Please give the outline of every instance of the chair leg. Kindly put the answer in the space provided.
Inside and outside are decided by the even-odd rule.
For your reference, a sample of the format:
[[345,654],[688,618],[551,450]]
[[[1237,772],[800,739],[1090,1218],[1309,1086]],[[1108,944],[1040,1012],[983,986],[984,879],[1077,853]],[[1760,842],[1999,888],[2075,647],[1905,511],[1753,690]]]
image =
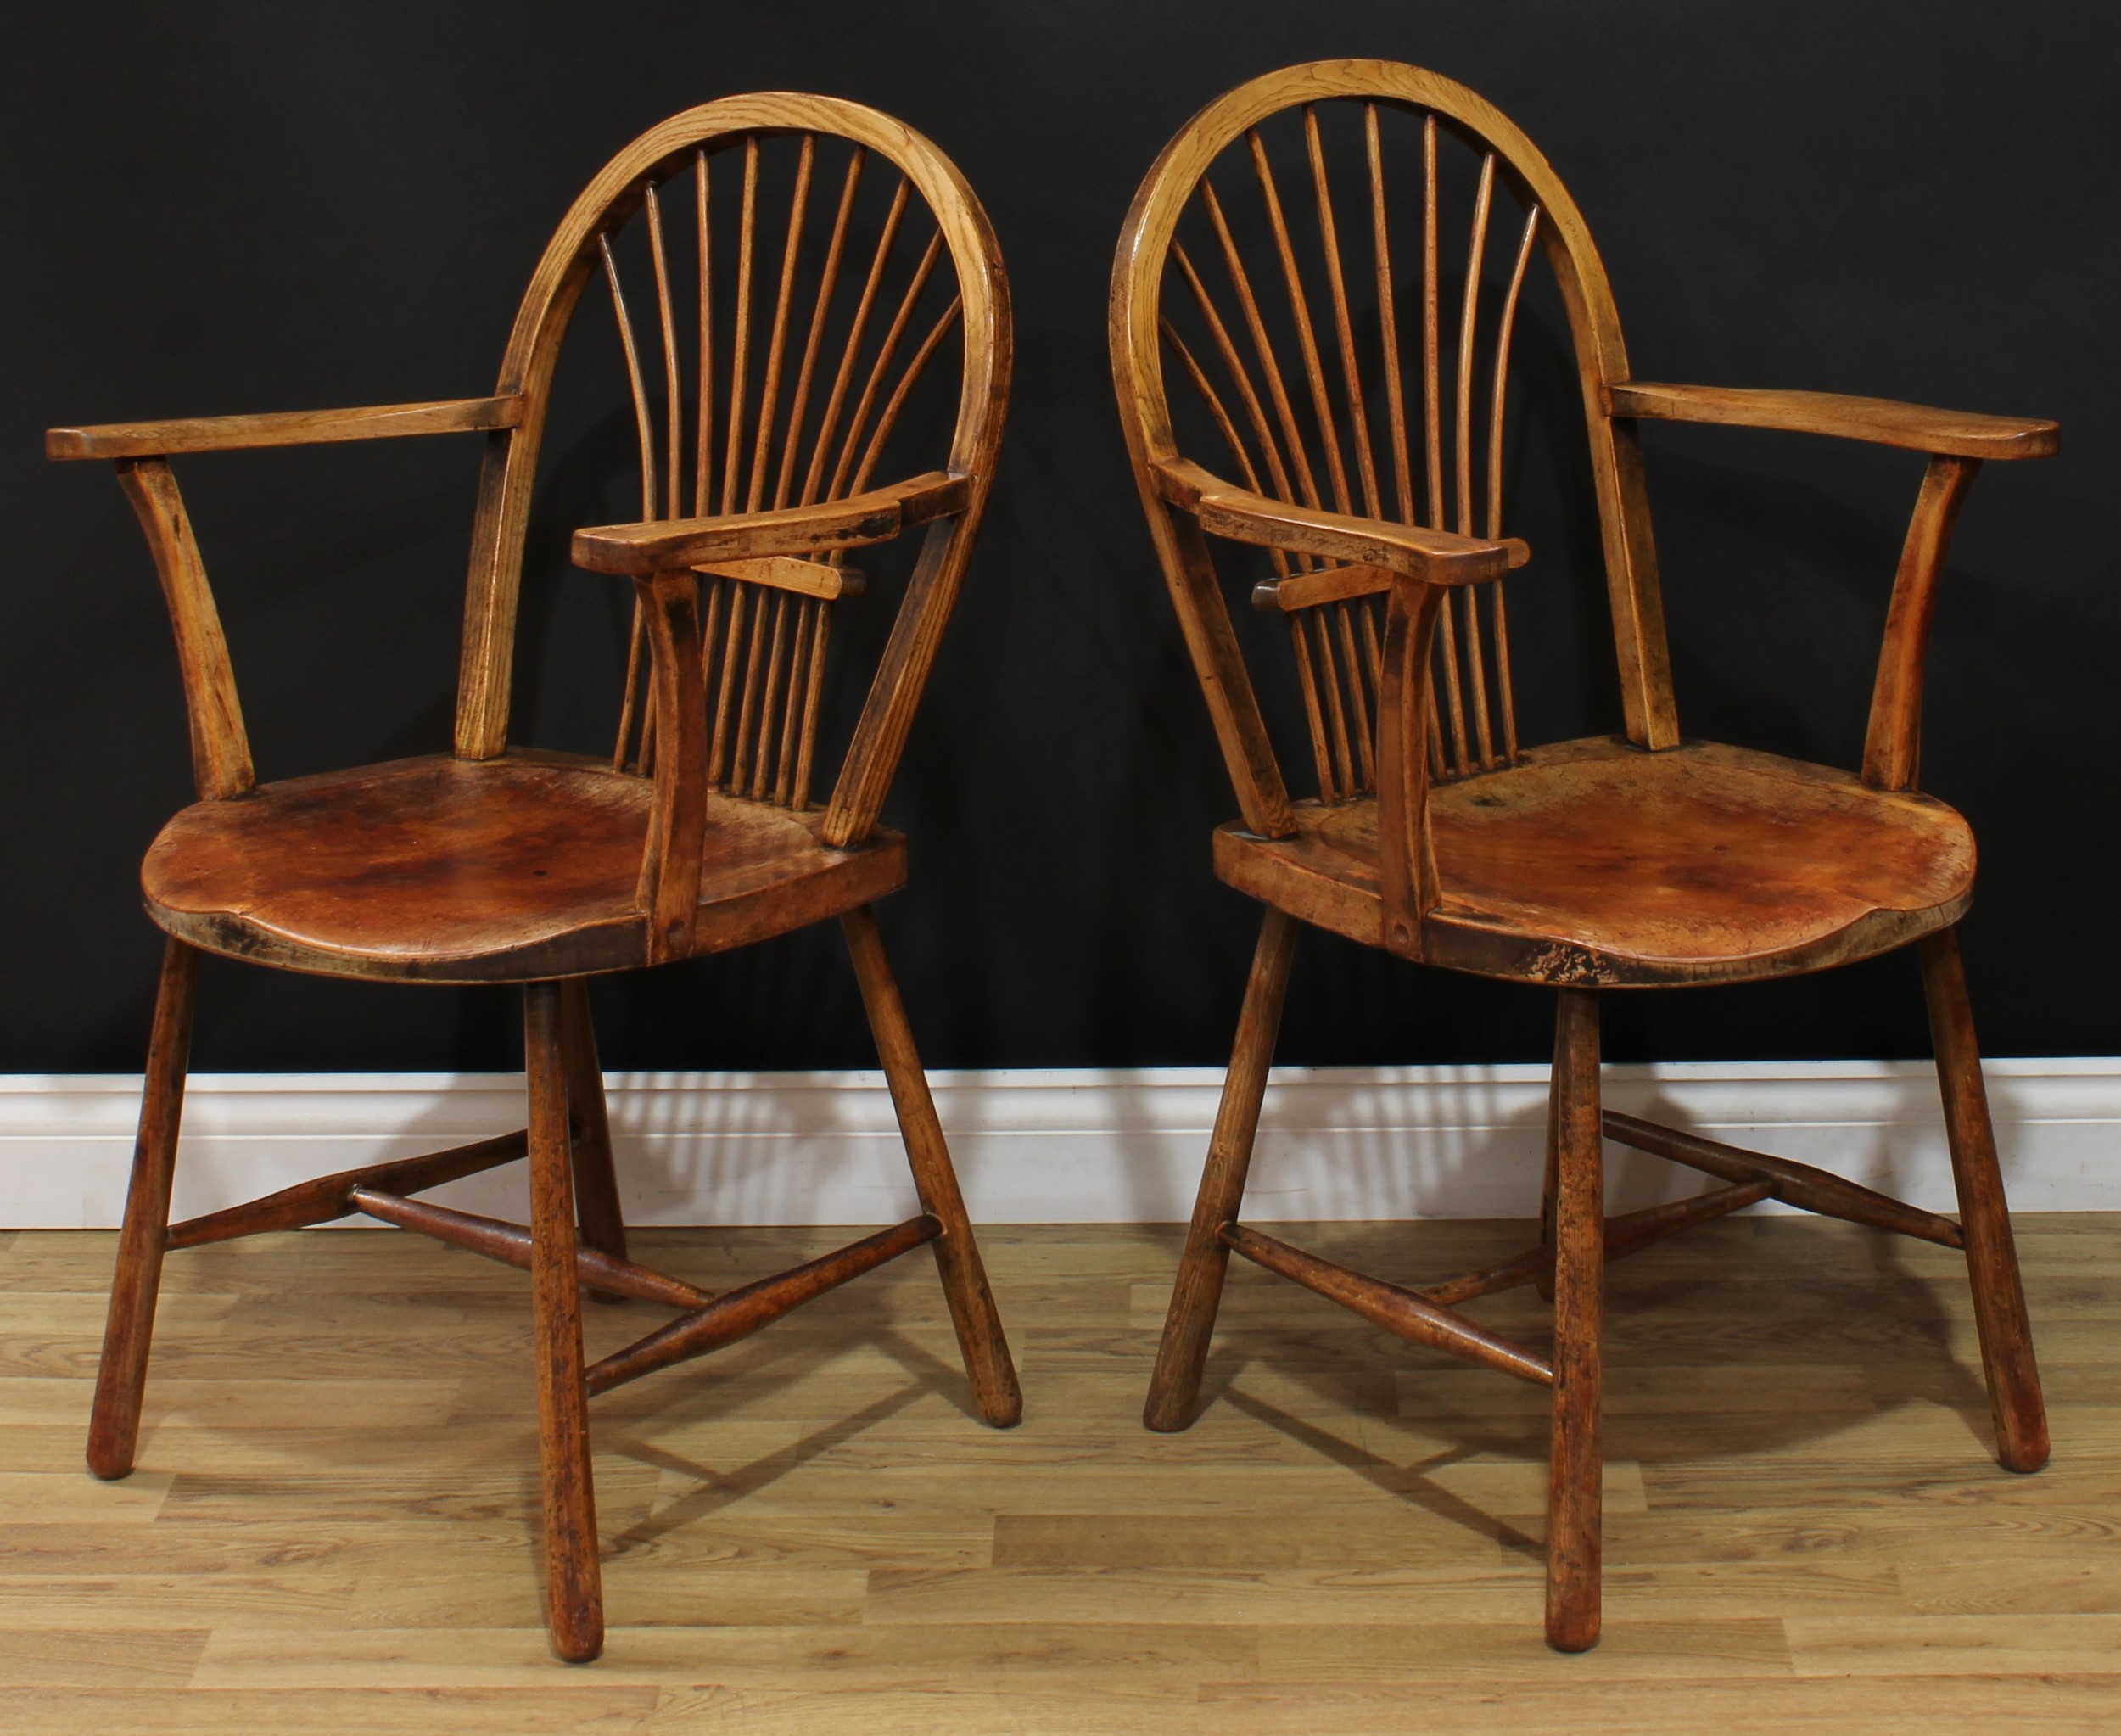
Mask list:
[[2006,1469],[2030,1473],[2046,1464],[2050,1450],[2048,1427],[1956,929],[1945,929],[1918,944],[1984,1372],[1990,1397],[1999,1461]]
[[1019,1383],[926,1078],[872,910],[865,904],[844,914],[841,921],[876,1046],[887,1079],[922,1210],[943,1226],[932,1245],[977,1409],[993,1427],[1010,1427],[1021,1419],[1022,1402]]
[[[1549,1103],[1546,1132],[1546,1145],[1539,1225],[1541,1246],[1548,1251],[1554,1249],[1559,1169],[1557,1093],[1560,1075],[1559,1069],[1550,1069]],[[1536,1292],[1550,1303],[1554,1298],[1554,1268],[1550,1264],[1534,1279]]]
[[586,1661],[597,1656],[603,1644],[603,1611],[584,1372],[574,1205],[568,1117],[568,1067],[561,984],[540,981],[525,986],[525,1037],[533,1246],[532,1265],[541,1451],[548,1624],[555,1652],[566,1661]]
[[1244,1193],[1275,1039],[1279,1029],[1297,926],[1295,918],[1270,906],[1263,919],[1204,1172],[1171,1299],[1144,1414],[1145,1427],[1164,1432],[1183,1430],[1191,1420],[1227,1271],[1228,1251],[1219,1237],[1224,1226],[1235,1219]]
[[[614,1168],[605,1095],[586,978],[565,979],[559,986],[562,1038],[566,1057],[568,1107],[574,1142],[574,1178],[579,1238],[583,1245],[620,1260],[628,1258],[626,1234]],[[589,1294],[599,1302],[618,1303],[625,1299],[613,1293],[593,1290]]]
[[94,1396],[87,1455],[89,1469],[100,1479],[122,1478],[133,1469],[147,1367],[157,1302],[192,1032],[199,953],[174,938],[167,939],[157,994],[132,1168]]
[[1564,988],[1559,994],[1553,1100],[1556,1160],[1554,1384],[1550,1468],[1546,1630],[1548,1644],[1562,1651],[1585,1651],[1596,1644],[1600,1633],[1602,1576],[1602,1347],[1604,1213],[1600,1092],[1599,1003],[1595,991]]

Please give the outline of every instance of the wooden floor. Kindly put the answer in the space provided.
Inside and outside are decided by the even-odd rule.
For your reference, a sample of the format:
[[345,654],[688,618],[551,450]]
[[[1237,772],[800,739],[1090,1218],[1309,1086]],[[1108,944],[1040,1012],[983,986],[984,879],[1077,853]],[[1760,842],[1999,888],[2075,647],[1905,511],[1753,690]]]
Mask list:
[[[1957,1256],[1816,1219],[1730,1219],[1615,1268],[1610,1309],[1606,1638],[1587,1656],[1557,1657],[1540,1643],[1545,1395],[1405,1347],[1278,1279],[1234,1270],[1200,1423],[1185,1436],[1149,1436],[1136,1420],[1176,1253],[1175,1230],[988,1229],[988,1260],[1026,1379],[1027,1421],[999,1435],[974,1422],[931,1265],[919,1253],[706,1362],[652,1378],[597,1403],[597,1474],[613,1631],[602,1663],[571,1669],[548,1660],[539,1623],[528,1297],[523,1275],[394,1231],[284,1234],[171,1257],[139,1472],[115,1486],[92,1481],[80,1460],[113,1237],[36,1231],[0,1236],[0,1722],[6,1732],[657,1733],[1288,1733],[1906,1732],[1945,1736],[2121,1730],[2121,1216],[2022,1218],[2021,1245],[2055,1425],[2054,1465],[2024,1479],[1995,1466]],[[1429,1281],[1516,1247],[1521,1225],[1320,1226],[1291,1237],[1387,1277]],[[670,1268],[715,1288],[782,1266],[830,1235],[758,1230],[641,1235]],[[1540,1306],[1527,1291],[1473,1305],[1480,1318],[1539,1342]],[[636,1304],[591,1310],[596,1349],[609,1348],[652,1314]]]

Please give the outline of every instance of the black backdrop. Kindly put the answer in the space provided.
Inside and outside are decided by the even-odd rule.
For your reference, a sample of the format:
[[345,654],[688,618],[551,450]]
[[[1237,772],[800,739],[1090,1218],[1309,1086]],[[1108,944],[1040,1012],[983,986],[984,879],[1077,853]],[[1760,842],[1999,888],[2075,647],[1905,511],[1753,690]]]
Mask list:
[[[107,466],[42,464],[38,432],[50,423],[383,402],[485,391],[527,272],[567,202],[612,150],[663,115],[721,93],[778,87],[850,95],[901,115],[957,159],[992,213],[1016,289],[1018,383],[997,494],[890,813],[915,838],[915,883],[882,910],[928,1061],[953,1066],[1201,1064],[1226,1053],[1254,912],[1209,876],[1206,833],[1232,806],[1132,495],[1105,365],[1105,286],[1118,221],[1155,151],[1201,103],[1245,77],[1298,59],[1355,53],[1415,60],[1468,81],[1519,120],[1570,183],[1603,249],[1642,378],[1833,389],[2062,419],[2062,458],[1988,468],[1960,527],[1934,636],[1924,782],[1971,815],[1984,843],[1984,891],[1966,941],[1989,1053],[2121,1052],[2113,888],[2117,434],[2115,43],[2100,5],[1817,0],[1707,7],[1694,0],[1286,0],[538,4],[48,7],[16,16],[5,64],[0,490],[9,559],[0,590],[2,1070],[137,1070],[159,948],[133,888],[139,853],[190,788],[179,686],[152,569]],[[264,776],[446,746],[476,443],[461,439],[204,457],[181,465],[229,630]],[[1850,763],[1858,749],[1876,630],[1920,459],[1798,437],[1653,428],[1648,445],[1683,720],[1689,731]],[[873,1065],[844,962],[829,931],[598,989],[607,1060],[625,1067]],[[341,985],[223,965],[208,968],[195,1060],[219,1068],[500,1067],[518,1052],[506,994]],[[1310,1062],[1535,1058],[1546,1048],[1542,996],[1412,970],[1316,935],[1301,950],[1280,1056]],[[1898,1056],[1927,1052],[1912,965],[1895,960],[1770,988],[1612,999],[1609,1053],[1675,1057]],[[609,681],[555,651],[581,586],[550,512],[535,526],[516,738],[549,741],[577,703],[570,682]],[[630,451],[605,422],[557,449],[625,518]],[[1581,536],[1536,552],[1558,585],[1598,595]]]

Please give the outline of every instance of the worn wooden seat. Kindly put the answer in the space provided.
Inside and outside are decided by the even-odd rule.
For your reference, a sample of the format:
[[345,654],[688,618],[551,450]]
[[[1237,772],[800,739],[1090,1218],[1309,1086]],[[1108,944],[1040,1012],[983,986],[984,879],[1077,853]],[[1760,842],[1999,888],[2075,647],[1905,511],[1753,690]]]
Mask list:
[[[1516,980],[1608,987],[1754,981],[1845,962],[1895,948],[1956,921],[1972,899],[1975,852],[1971,828],[1949,805],[1917,793],[1874,790],[1850,774],[1743,748],[1695,742],[1653,755],[1612,736],[1525,750],[1513,767],[1435,788],[1429,809],[1439,892],[1423,926],[1423,961]],[[1215,834],[1216,871],[1232,886],[1354,940],[1381,946],[1385,919],[1374,797],[1340,804],[1294,803],[1295,831],[1284,838],[1259,838],[1234,822]]]
[[[1916,789],[1926,631],[1950,529],[1981,462],[2052,453],[2055,424],[1827,394],[1642,383],[1632,378],[1609,285],[1583,217],[1552,168],[1510,120],[1463,85],[1405,64],[1352,59],[1287,68],[1228,92],[1178,133],[1147,175],[1123,230],[1112,276],[1111,347],[1122,416],[1157,553],[1234,787],[1241,817],[1214,835],[1217,873],[1267,906],[1221,1105],[1144,1415],[1159,1431],[1189,1424],[1232,1252],[1338,1301],[1392,1333],[1553,1389],[1546,1633],[1563,1650],[1588,1648],[1600,1633],[1600,1370],[1603,1263],[1696,1223],[1771,1198],[1966,1251],[2001,1462],[2029,1471],[2046,1461],[2048,1436],[1954,927],[1972,900],[1976,853],[1965,820]],[[1486,1270],[1416,1292],[1337,1267],[1238,1221],[1297,927],[1307,922],[1419,963],[1554,988],[1558,1021],[1539,1243]],[[1637,434],[1650,418],[1837,434],[1928,457],[1892,594],[1860,773],[1686,738],[1680,731]],[[1765,980],[1845,963],[1913,943],[1919,950],[1962,1211],[1955,1223],[1801,1164],[1600,1110],[1600,993]],[[1622,735],[1531,748],[1518,739],[1508,591],[1555,583],[1505,524],[1514,344],[1536,259],[1558,291],[1544,337],[1575,355],[1625,725]],[[1286,625],[1313,798],[1295,800],[1225,591]],[[1604,1219],[1602,1137],[1702,1170],[1725,1185],[1649,1211]],[[1510,1343],[1459,1310],[1481,1295],[1531,1283],[1555,1298],[1553,1349]]]
[[[649,929],[637,893],[653,792],[648,781],[583,757],[518,749],[490,761],[435,755],[260,786],[241,802],[203,802],[179,812],[159,833],[143,862],[143,887],[149,912],[166,931],[205,949],[322,974],[425,982],[513,982],[637,968],[648,962]],[[904,837],[880,826],[858,845],[836,849],[821,842],[822,812],[794,813],[713,794],[706,800],[698,904],[686,950],[695,955],[725,950],[851,910],[901,887],[907,873]]]
[[[726,98],[677,115],[623,148],[570,208],[530,279],[490,397],[363,408],[51,429],[49,456],[113,459],[150,545],[176,633],[199,799],[163,828],[143,868],[147,910],[167,933],[133,1169],[87,1449],[98,1476],[131,1471],[165,1252],[363,1213],[530,1270],[541,1425],[547,1619],[557,1652],[574,1661],[599,1653],[604,1622],[586,1406],[590,1396],[722,1347],[823,1292],[924,1244],[933,1250],[979,1415],[1005,1426],[1021,1414],[1017,1378],[870,901],[905,882],[906,846],[878,817],[968,561],[991,482],[1010,377],[1008,293],[991,227],[963,177],[925,138],[876,111],[837,99],[777,94]],[[837,916],[897,1109],[921,1209],[910,1218],[790,1271],[716,1296],[630,1260],[585,978],[720,951]],[[228,650],[171,457],[262,446],[470,432],[486,443],[472,540],[453,753],[260,784],[255,776]],[[473,1145],[321,1178],[176,1225],[168,1221],[199,958],[209,952],[301,972],[412,983],[523,983],[529,1126]],[[518,595],[542,429],[563,337],[592,277],[609,289],[640,445],[640,518],[574,534],[574,584],[621,586],[631,624],[613,753],[599,761],[510,742],[510,690]],[[825,694],[852,664],[831,625],[848,607],[890,608],[889,625],[831,779]],[[415,1198],[428,1188],[528,1157],[533,1223],[512,1225]],[[581,1291],[673,1308],[676,1317],[585,1368],[579,1321]],[[893,599],[871,596],[846,554],[921,532]],[[643,343],[623,285],[648,282],[656,322]],[[897,471],[917,434],[928,461]]]

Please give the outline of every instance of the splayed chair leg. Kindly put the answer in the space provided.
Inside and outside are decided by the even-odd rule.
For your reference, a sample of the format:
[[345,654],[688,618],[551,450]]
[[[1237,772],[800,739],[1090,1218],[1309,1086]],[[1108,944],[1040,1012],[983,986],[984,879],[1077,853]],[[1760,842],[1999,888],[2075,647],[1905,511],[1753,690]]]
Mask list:
[[[616,1178],[602,1078],[586,978],[571,978],[559,984],[561,1028],[565,1054],[568,1117],[574,1140],[574,1178],[579,1238],[585,1246],[622,1261],[628,1258],[626,1234]],[[593,1300],[615,1304],[625,1299],[611,1292],[590,1291]]]
[[1583,1651],[1596,1644],[1600,1632],[1602,1584],[1602,1353],[1604,1218],[1600,1091],[1599,1002],[1594,990],[1559,990],[1553,1092],[1553,1143],[1556,1160],[1554,1385],[1550,1467],[1546,1631],[1548,1644],[1562,1651]]
[[865,904],[842,915],[842,924],[882,1066],[886,1072],[921,1207],[943,1226],[932,1246],[977,1408],[983,1420],[997,1428],[1014,1425],[1022,1416],[1021,1388],[926,1080],[872,910]]
[[575,1214],[568,1114],[568,1069],[560,983],[542,981],[525,986],[525,1047],[529,1094],[533,1284],[542,1470],[547,1620],[553,1649],[562,1659],[579,1663],[596,1657],[603,1645],[603,1610],[584,1372]]
[[105,1480],[126,1476],[133,1466],[164,1252],[193,1022],[199,953],[171,938],[166,943],[155,1005],[132,1168],[94,1397],[87,1457],[91,1472]]
[[[1559,1154],[1558,1150],[1559,1123],[1556,1093],[1559,1078],[1559,1069],[1550,1070],[1550,1086],[1539,1227],[1541,1247],[1551,1251],[1555,1246]],[[1554,1298],[1554,1268],[1551,1263],[1533,1280],[1536,1291],[1550,1303]]]
[[1262,921],[1209,1152],[1167,1317],[1144,1415],[1144,1425],[1158,1431],[1180,1431],[1191,1422],[1227,1269],[1229,1252],[1220,1238],[1223,1226],[1235,1219],[1244,1193],[1267,1079],[1285,994],[1297,924],[1293,917],[1270,906]]
[[1948,929],[1925,938],[1919,947],[1981,1352],[1990,1399],[1999,1461],[2006,1469],[2029,1473],[2045,1466],[2051,1452],[2047,1422],[1956,930]]

